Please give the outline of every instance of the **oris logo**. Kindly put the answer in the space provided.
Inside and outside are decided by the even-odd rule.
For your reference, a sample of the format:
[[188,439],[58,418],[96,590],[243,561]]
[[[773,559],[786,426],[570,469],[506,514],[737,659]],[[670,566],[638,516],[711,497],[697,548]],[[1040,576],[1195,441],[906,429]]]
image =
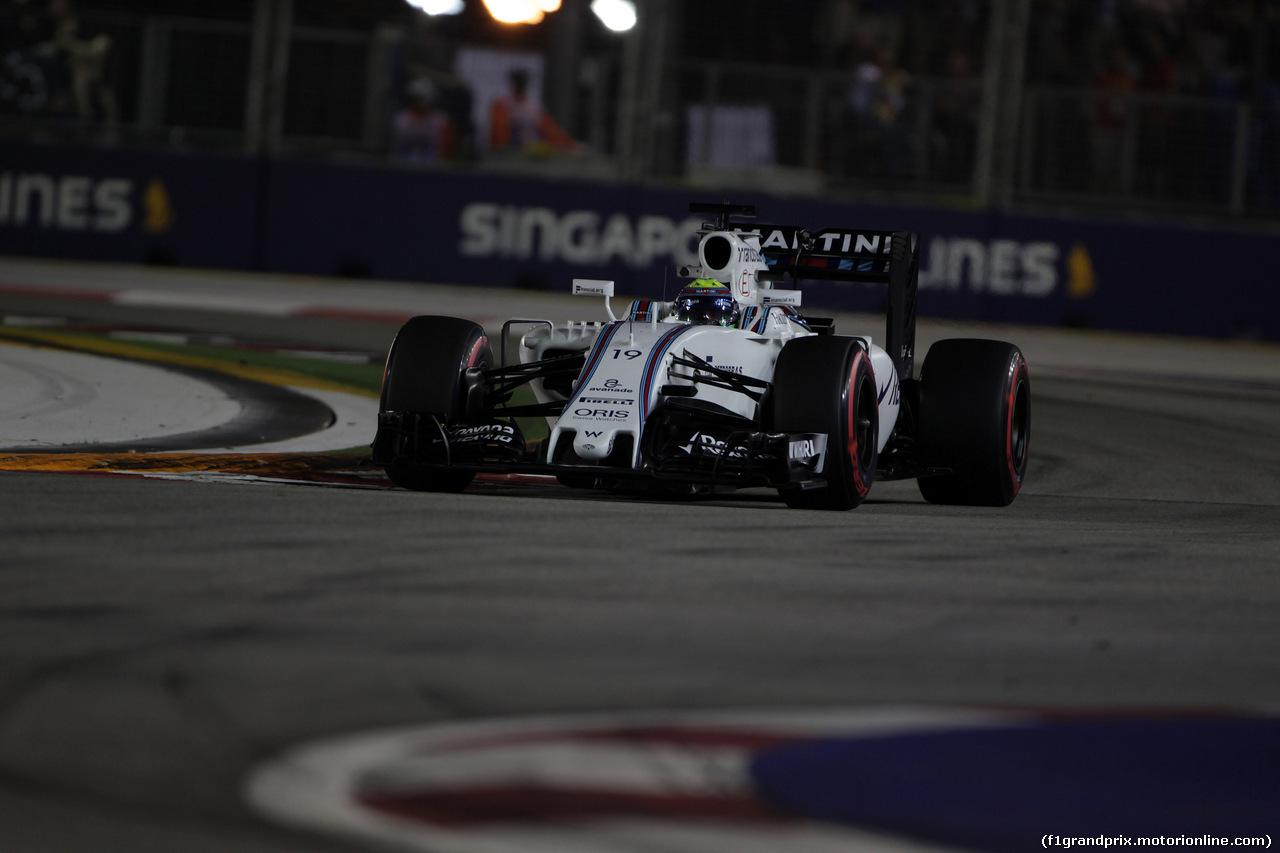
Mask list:
[[576,417],[600,420],[624,419],[629,418],[630,414],[628,410],[594,409],[583,407],[575,408],[573,413]]

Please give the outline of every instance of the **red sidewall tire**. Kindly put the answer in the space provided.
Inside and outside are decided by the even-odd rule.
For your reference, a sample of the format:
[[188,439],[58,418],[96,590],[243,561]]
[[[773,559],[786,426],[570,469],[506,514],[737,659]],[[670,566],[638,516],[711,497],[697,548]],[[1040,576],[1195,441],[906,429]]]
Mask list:
[[[868,495],[874,476],[877,457],[876,451],[878,419],[876,409],[876,384],[868,353],[860,347],[855,354],[849,372],[849,380],[844,390],[842,431],[845,447],[845,458],[841,461],[850,474],[848,484],[853,493],[855,504],[860,503]],[[858,429],[859,421],[869,416],[872,430]]]
[[786,344],[776,364],[772,385],[772,413],[769,427],[778,432],[796,433],[809,432],[827,434],[826,486],[808,489],[793,487],[779,490],[790,507],[798,508],[845,510],[858,506],[867,496],[874,479],[878,455],[878,420],[876,384],[869,355],[863,342],[856,338],[815,336],[795,339]]
[[922,495],[932,503],[1007,507],[1018,495],[1025,479],[1029,456],[1031,420],[1031,396],[1029,374],[1024,356],[1016,346],[1005,342],[973,339],[954,339],[936,342],[928,352],[920,377],[919,440],[921,456],[925,466],[949,469],[951,473],[921,478],[918,483]]

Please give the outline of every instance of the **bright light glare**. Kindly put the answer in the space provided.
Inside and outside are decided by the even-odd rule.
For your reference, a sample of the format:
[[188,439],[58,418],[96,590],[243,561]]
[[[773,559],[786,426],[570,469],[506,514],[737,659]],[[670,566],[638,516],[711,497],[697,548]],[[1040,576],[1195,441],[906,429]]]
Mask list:
[[411,5],[429,15],[454,15],[459,14],[464,10],[465,0],[407,0]]
[[518,24],[535,24],[541,22],[544,16],[544,12],[530,0],[484,0],[485,5],[492,17],[501,23]]
[[534,5],[543,12],[549,14],[558,11],[561,6],[561,0],[534,0]]
[[635,4],[629,0],[593,0],[591,7],[593,12],[607,28],[616,32],[624,32],[633,28],[637,22],[637,16]]

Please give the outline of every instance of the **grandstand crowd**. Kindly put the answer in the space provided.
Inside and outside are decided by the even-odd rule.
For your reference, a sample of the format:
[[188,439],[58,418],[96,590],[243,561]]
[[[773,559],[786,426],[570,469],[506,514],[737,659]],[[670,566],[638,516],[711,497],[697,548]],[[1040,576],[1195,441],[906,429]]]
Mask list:
[[[1280,205],[1280,168],[1272,152],[1280,139],[1280,0],[1029,0],[1023,82],[1043,92],[1031,124],[1042,130],[1032,148],[1052,136],[1077,137],[1088,157],[1040,156],[1035,168],[1049,184],[1093,192],[1122,192],[1176,184],[1181,162],[1220,156],[1215,148],[1234,148],[1232,115],[1205,108],[1181,109],[1187,103],[1249,106],[1250,196]],[[972,173],[992,8],[1018,9],[1022,0],[788,0],[700,0],[696,3],[653,0],[639,9],[662,8],[674,61],[747,63],[760,69],[842,76],[835,127],[851,141],[845,149],[824,151],[823,167],[836,176],[873,172],[895,177],[926,174],[932,180],[965,182]],[[195,18],[250,23],[258,0],[0,0],[0,115],[51,117],[107,127],[129,122],[136,109],[137,60],[124,69],[118,32],[97,25],[112,16]],[[451,65],[459,47],[549,52],[547,26],[521,29],[497,25],[474,1],[457,18],[430,21],[405,0],[304,0],[291,6],[294,26],[367,33],[390,28],[406,34],[387,123],[387,151],[413,159],[463,157],[477,146],[469,142],[472,96]],[[1200,166],[1192,193],[1229,194],[1230,166]],[[621,53],[620,40],[587,29],[585,54]],[[535,104],[526,109],[532,127],[555,127]],[[1120,174],[1125,159],[1142,164],[1143,174]],[[1050,103],[1046,91],[1076,100]],[[556,136],[555,147],[570,151],[573,144]],[[487,115],[488,104],[476,101],[475,115]]]

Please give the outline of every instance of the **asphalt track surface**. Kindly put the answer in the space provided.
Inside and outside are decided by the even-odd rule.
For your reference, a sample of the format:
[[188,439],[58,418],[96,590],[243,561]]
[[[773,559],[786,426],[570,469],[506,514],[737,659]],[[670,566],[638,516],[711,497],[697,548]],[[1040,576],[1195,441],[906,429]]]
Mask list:
[[[0,609],[0,848],[8,853],[75,851],[292,853],[367,849],[352,842],[278,827],[253,814],[241,796],[245,775],[260,762],[314,738],[391,726],[534,715],[661,709],[875,708],[898,705],[1092,709],[1273,709],[1280,700],[1280,347],[998,328],[979,332],[1019,342],[1029,358],[1034,392],[1031,468],[1023,494],[1006,510],[925,505],[912,483],[879,483],[854,513],[794,512],[763,490],[685,504],[582,494],[551,485],[487,484],[453,496],[364,488],[16,472],[0,472]],[[3,268],[5,313],[247,335],[301,344],[385,351],[400,313],[453,313],[488,320],[508,315],[590,318],[599,307],[551,295],[269,280],[17,262]],[[236,304],[127,304],[70,293],[142,278],[158,291],[303,292],[382,312],[241,312]],[[921,341],[970,330],[925,323]]]

